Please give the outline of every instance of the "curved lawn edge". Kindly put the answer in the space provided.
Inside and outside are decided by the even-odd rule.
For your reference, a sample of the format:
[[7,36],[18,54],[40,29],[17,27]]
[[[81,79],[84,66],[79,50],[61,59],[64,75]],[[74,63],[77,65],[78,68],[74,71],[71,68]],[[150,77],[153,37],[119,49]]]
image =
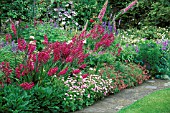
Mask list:
[[170,102],[170,88],[164,88],[166,89],[159,90],[152,93],[146,96],[141,99],[138,100],[132,104],[120,110],[118,113],[170,113],[170,106],[169,108]]

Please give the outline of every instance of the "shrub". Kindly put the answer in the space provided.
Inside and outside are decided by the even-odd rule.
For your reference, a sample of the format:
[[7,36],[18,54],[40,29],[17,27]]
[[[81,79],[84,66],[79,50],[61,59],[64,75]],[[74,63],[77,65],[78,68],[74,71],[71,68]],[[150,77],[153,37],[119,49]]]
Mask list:
[[[138,5],[136,5],[133,9],[133,11],[130,11],[123,15],[121,15],[120,20],[121,18],[121,23],[120,28],[125,28],[123,29],[131,28],[135,28],[133,27],[139,28],[144,25],[145,26],[149,25],[154,26],[156,25],[158,27],[168,27],[169,19],[170,14],[169,11],[169,1],[165,0],[156,0],[158,1],[152,0],[138,0]],[[110,0],[110,4],[112,8],[113,13],[114,13],[126,7],[127,3],[129,3],[132,1],[130,0],[118,0],[114,1]]]
[[43,42],[45,34],[47,37],[48,35],[48,41],[51,42],[55,42],[57,41],[62,42],[66,41],[71,40],[71,39],[74,35],[74,31],[69,31],[63,30],[59,28],[56,26],[54,25],[57,23],[45,23],[45,22],[41,24],[38,24],[35,26],[28,25],[28,28],[21,28],[20,31],[21,31],[19,35],[19,37],[23,37],[26,41],[31,41],[30,36],[33,36],[36,41],[37,46],[37,50],[42,50],[44,46],[43,46],[42,42]]
[[166,71],[169,67],[168,66],[168,62],[169,58],[167,56],[169,53],[168,40],[164,42],[160,43],[162,44],[157,44],[157,43],[151,40],[147,40],[143,42],[138,45],[139,50],[137,55],[135,59],[136,60],[135,62],[139,63],[139,61],[142,65],[146,65],[146,68],[151,72],[149,73],[153,76],[156,76],[157,74],[159,75],[163,75],[168,72]]
[[[55,78],[53,79],[56,79],[52,82],[48,81],[43,85],[45,86],[40,86],[36,85],[35,87],[30,90],[24,90],[19,87],[16,85],[11,85],[5,86],[2,90],[0,87],[1,92],[0,95],[1,100],[0,101],[0,111],[3,112],[43,112],[63,112],[64,107],[63,109],[62,103],[64,100],[65,94],[68,89],[68,87],[63,84],[63,82]],[[2,97],[4,98],[1,98]]]
[[31,95],[30,95],[25,91],[19,87],[14,85],[8,85],[10,86],[5,86],[2,90],[0,87],[1,92],[0,95],[1,95],[0,97],[2,97],[0,103],[1,107],[0,105],[0,112],[23,112],[23,110],[27,111],[28,109],[29,111],[32,105],[30,103],[31,100],[30,99]]
[[17,45],[13,42],[15,41],[11,42],[7,42],[1,41],[0,44],[0,55],[1,53],[0,58],[0,62],[9,62],[12,68],[14,68],[15,67],[17,63],[21,63],[23,58],[23,54],[24,55],[22,52],[18,52],[16,55]]
[[151,25],[163,27],[169,27],[167,26],[169,22],[170,23],[169,19],[167,18],[170,18],[170,4],[169,6],[170,2],[168,1],[165,0],[161,1],[157,1],[152,3],[151,8],[148,14],[147,15],[146,19],[145,20],[145,21],[149,22],[145,24],[147,25]]

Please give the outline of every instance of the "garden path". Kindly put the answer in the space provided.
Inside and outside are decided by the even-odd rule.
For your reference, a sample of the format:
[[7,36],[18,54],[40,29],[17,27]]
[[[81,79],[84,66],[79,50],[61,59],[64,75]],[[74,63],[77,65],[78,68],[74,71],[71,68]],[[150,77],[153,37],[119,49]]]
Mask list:
[[97,102],[94,104],[79,111],[73,112],[76,113],[90,113],[88,112],[94,113],[98,112],[109,113],[115,113],[119,111],[120,109],[133,103],[137,100],[157,90],[163,89],[166,88],[170,88],[170,80],[165,80],[156,79],[152,80],[149,80],[142,84],[133,88],[131,88],[125,89],[118,93],[114,95],[111,95],[107,97],[102,100]]

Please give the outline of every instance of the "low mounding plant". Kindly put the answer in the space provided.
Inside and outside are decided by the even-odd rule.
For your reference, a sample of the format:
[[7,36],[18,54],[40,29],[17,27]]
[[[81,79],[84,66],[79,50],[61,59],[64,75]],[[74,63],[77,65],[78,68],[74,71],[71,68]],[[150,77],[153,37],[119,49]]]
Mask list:
[[147,40],[143,42],[138,45],[139,51],[138,49],[138,53],[135,59],[137,61],[134,61],[143,64],[141,65],[146,65],[146,68],[151,72],[149,73],[153,76],[160,75],[165,75],[167,72],[169,67],[168,66],[168,62],[169,58],[168,57],[169,51],[169,47],[168,40],[161,42],[161,44],[158,43],[158,45],[155,41],[149,40]]
[[64,83],[60,80],[56,79],[52,82],[48,81],[45,82],[47,83],[40,87],[37,85],[30,90],[24,90],[16,85],[9,85],[5,86],[2,90],[0,87],[0,112],[63,112],[64,108],[63,109],[62,102],[64,101],[65,93],[67,92],[68,88],[68,87],[64,85]]

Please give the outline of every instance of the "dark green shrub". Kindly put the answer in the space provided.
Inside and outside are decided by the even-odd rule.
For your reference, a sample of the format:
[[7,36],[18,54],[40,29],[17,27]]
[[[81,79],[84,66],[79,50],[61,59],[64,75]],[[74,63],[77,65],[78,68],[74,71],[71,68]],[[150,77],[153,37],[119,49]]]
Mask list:
[[47,82],[43,85],[45,86],[37,86],[39,85],[34,86],[31,90],[23,90],[20,86],[12,85],[5,86],[3,89],[0,86],[0,112],[20,112],[24,113],[25,112],[29,113],[34,112],[63,112],[64,109],[68,109],[62,107],[62,103],[64,100],[65,94],[68,89],[63,83],[63,82],[54,78],[55,79],[53,82],[45,81]]
[[23,55],[25,55],[21,52],[17,52],[17,55],[16,52],[17,46],[14,42],[14,40],[12,43],[8,43],[8,44],[4,42],[0,42],[0,44],[3,44],[3,46],[4,47],[0,48],[0,63],[6,61],[4,62],[9,62],[11,67],[14,68],[15,67],[17,63],[21,63],[22,59],[23,59]]
[[43,85],[45,86],[36,86],[29,92],[31,96],[30,99],[31,99],[31,103],[30,103],[34,108],[30,111],[39,112],[62,112],[62,111],[67,108],[63,108],[62,105],[63,100],[64,102],[65,93],[67,92],[68,88],[64,85],[62,81],[57,79],[58,78],[54,78],[54,81],[52,82],[45,81],[47,82]]
[[169,65],[168,63],[169,59],[168,54],[169,56],[169,51],[168,47],[169,48],[166,44],[166,46],[168,48],[165,49],[162,44],[158,44],[155,42],[151,40],[146,40],[145,42],[139,43],[138,47],[139,49],[138,53],[135,59],[136,64],[137,63],[141,63],[142,65],[146,65],[146,67],[149,71],[149,73],[153,76],[159,75],[163,75],[167,73],[167,69],[169,68],[168,65]]
[[146,25],[153,25],[163,27],[168,27],[168,25],[170,22],[169,17],[170,19],[170,2],[166,0],[159,0],[155,2],[153,2],[153,5],[152,3],[151,8],[148,14],[147,15],[146,19],[144,20],[147,22]]
[[28,28],[24,28],[19,31],[21,31],[19,35],[19,36],[24,38],[26,41],[30,41],[30,36],[34,36],[35,41],[36,39],[37,49],[40,50],[43,48],[43,44],[42,43],[44,40],[44,35],[47,35],[48,39],[49,42],[53,42],[57,41],[61,42],[70,40],[74,35],[74,32],[70,32],[65,30],[59,29],[61,28],[54,27],[54,23],[44,23],[42,24],[38,24],[34,27],[35,26],[29,26]]
[[30,103],[31,101],[30,99],[31,95],[30,95],[25,91],[19,87],[14,85],[15,86],[11,85],[8,85],[10,86],[6,86],[2,89],[0,88],[1,91],[0,96],[1,100],[0,101],[0,112],[8,112],[13,113],[11,112],[16,113],[21,112],[23,113],[24,111],[25,109],[25,111],[30,110],[30,112],[32,107]]
[[[154,25],[161,27],[166,27],[170,23],[169,18],[170,18],[169,7],[170,2],[166,0],[138,0],[138,4],[133,8],[133,11],[129,11],[123,15],[121,15],[120,20],[121,18],[121,23],[120,27],[123,28],[131,28],[135,27],[139,28],[144,25],[149,25],[156,26]],[[113,14],[114,14],[122,9],[127,6],[127,4],[133,1],[134,0],[118,0],[114,1],[110,0],[110,4],[112,8]]]

